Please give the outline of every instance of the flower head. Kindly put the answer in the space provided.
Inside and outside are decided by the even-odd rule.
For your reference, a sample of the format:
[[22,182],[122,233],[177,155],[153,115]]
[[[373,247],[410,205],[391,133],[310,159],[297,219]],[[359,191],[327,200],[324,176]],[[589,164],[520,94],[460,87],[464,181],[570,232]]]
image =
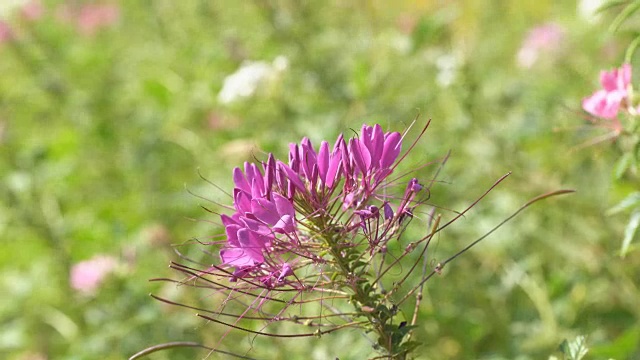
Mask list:
[[95,34],[100,30],[111,26],[118,21],[120,14],[120,10],[118,6],[114,4],[84,4],[80,6],[74,6],[66,4],[62,4],[57,9],[57,16],[59,20],[73,25],[80,33],[87,36],[91,36]]
[[[390,177],[407,154],[400,156],[404,134],[383,131],[381,126],[363,125],[360,133],[348,138],[340,134],[332,147],[324,140],[317,149],[307,137],[289,147],[288,161],[277,160],[271,153],[261,164],[247,164],[233,171],[234,189],[229,213],[219,216],[225,231],[221,240],[203,244],[221,248],[216,264],[204,269],[173,263],[171,267],[186,275],[187,279],[169,280],[201,289],[220,300],[216,309],[211,310],[154,297],[165,302],[200,310],[199,316],[209,321],[253,334],[275,337],[299,337],[320,336],[346,328],[357,328],[378,338],[371,340],[380,358],[405,358],[417,345],[410,335],[410,329],[416,325],[416,312],[410,323],[398,321],[400,305],[415,296],[417,312],[425,282],[436,274],[440,274],[445,265],[479,242],[484,236],[428,270],[427,249],[436,234],[461,217],[508,175],[504,176],[467,208],[440,224],[441,216],[418,208],[426,206],[436,177],[422,184],[417,178],[399,181],[403,176]],[[426,220],[419,225],[429,230],[423,237],[403,236],[410,223]],[[271,329],[284,321],[304,325],[286,335]],[[538,199],[569,192],[559,191],[539,197],[528,203],[511,217]],[[412,272],[422,268],[422,275],[416,283]],[[245,326],[252,321],[261,321],[263,326]],[[425,133],[428,123],[417,138]]]
[[560,25],[553,23],[548,23],[533,28],[528,33],[520,49],[517,54],[517,61],[518,65],[524,68],[530,68],[543,56],[551,55],[559,50],[565,37],[565,31]]
[[630,86],[632,69],[630,64],[623,64],[621,68],[608,71],[602,71],[600,75],[600,81],[603,89],[608,92],[619,92],[622,96],[626,98],[628,91],[628,87]]
[[600,75],[600,81],[602,89],[598,90],[590,96],[583,99],[582,104],[583,109],[589,113],[598,117],[606,119],[613,119],[617,117],[621,107],[628,99],[631,86],[631,75],[632,69],[630,64],[623,64],[621,68],[608,71],[602,71]]
[[23,18],[29,21],[34,21],[38,20],[43,17],[44,11],[44,7],[40,0],[30,0],[22,6],[21,11]]
[[[218,264],[201,271],[176,263],[172,267],[186,274],[191,285],[195,281],[224,294],[223,308],[229,300],[241,302],[247,309],[237,316],[236,322],[229,323],[217,318],[202,316],[209,320],[237,327],[235,323],[252,311],[262,314],[270,313],[269,322],[288,321],[298,322],[300,317],[284,316],[289,307],[330,301],[337,312],[317,334],[328,333],[344,327],[367,328],[368,324],[378,324],[373,327],[387,352],[392,353],[402,337],[394,339],[396,345],[390,343],[396,328],[387,324],[393,316],[381,310],[393,306],[386,298],[398,290],[382,289],[382,279],[397,262],[416,248],[418,243],[428,244],[427,237],[403,247],[387,246],[393,241],[401,241],[401,236],[413,217],[415,209],[424,203],[429,194],[416,178],[408,180],[403,193],[397,191],[402,184],[390,178],[401,159],[403,133],[384,131],[380,125],[363,125],[359,133],[349,138],[339,135],[332,146],[325,140],[316,148],[308,137],[290,145],[287,161],[278,160],[272,153],[260,164],[245,163],[243,169],[235,168],[232,175],[234,184],[232,211],[219,217],[225,229],[223,239],[210,243],[221,247]],[[341,314],[336,303],[341,300],[350,301],[357,309],[356,313]],[[316,319],[323,322],[324,314]]]
[[88,260],[82,261],[74,265],[71,270],[70,281],[72,288],[84,294],[90,294],[95,292],[106,277],[109,274],[114,270],[117,265],[117,261],[114,257],[105,255],[98,255]]
[[15,35],[12,29],[9,24],[4,21],[0,19],[0,44],[8,42],[14,39]]
[[262,85],[272,83],[288,66],[288,59],[283,56],[277,56],[272,63],[263,61],[247,61],[242,64],[238,70],[224,79],[223,86],[218,95],[218,101],[222,104],[229,104],[242,99],[247,98],[255,94]]

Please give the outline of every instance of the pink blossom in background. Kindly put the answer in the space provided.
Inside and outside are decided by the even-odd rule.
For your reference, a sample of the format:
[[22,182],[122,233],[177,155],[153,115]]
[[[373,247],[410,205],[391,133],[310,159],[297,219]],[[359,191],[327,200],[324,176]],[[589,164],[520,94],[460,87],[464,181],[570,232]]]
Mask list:
[[60,5],[56,12],[59,20],[74,25],[80,33],[89,36],[93,35],[99,30],[113,25],[119,18],[120,13],[118,5],[112,4],[85,4],[79,7],[73,7],[67,4]]
[[98,30],[109,26],[115,23],[119,17],[119,9],[116,5],[110,4],[98,5],[88,4],[83,6],[77,20],[78,27],[81,32],[86,35],[92,35]]
[[517,63],[524,68],[531,68],[538,60],[542,56],[549,55],[559,50],[564,39],[564,31],[562,27],[554,23],[548,23],[536,27],[530,30],[527,35],[517,55]]
[[70,281],[72,288],[82,293],[89,294],[95,292],[106,276],[114,270],[117,264],[117,261],[114,257],[105,255],[98,255],[88,260],[77,263],[71,268]]
[[0,21],[0,44],[2,44],[10,41],[14,38],[14,34],[10,26],[5,22],[1,20]]
[[624,64],[621,68],[610,71],[602,71],[600,75],[600,81],[602,88],[583,100],[582,105],[583,109],[589,113],[598,117],[608,119],[612,119],[616,117],[622,104],[628,97],[628,93],[631,81],[631,77],[632,69],[630,64]]
[[397,28],[404,34],[410,35],[416,27],[418,23],[418,17],[414,14],[408,13],[404,13],[397,17],[396,24]]
[[29,21],[34,21],[38,20],[43,16],[44,12],[44,8],[40,0],[31,0],[22,6],[21,10],[21,14],[23,18]]

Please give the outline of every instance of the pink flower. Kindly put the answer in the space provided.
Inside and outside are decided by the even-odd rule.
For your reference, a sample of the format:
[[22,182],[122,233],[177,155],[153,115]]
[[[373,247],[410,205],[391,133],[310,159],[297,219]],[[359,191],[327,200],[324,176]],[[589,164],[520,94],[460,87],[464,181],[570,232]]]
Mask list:
[[600,81],[602,89],[597,91],[589,97],[583,99],[582,106],[584,110],[593,115],[606,119],[612,119],[616,118],[620,108],[624,101],[628,99],[628,95],[630,86],[632,69],[630,64],[624,64],[621,68],[610,71],[602,71],[600,75]]
[[78,8],[64,4],[58,7],[57,12],[58,19],[64,22],[69,23],[76,27],[78,31],[85,35],[89,36],[93,35],[99,30],[110,26],[118,20],[119,16],[119,9],[117,5],[111,4],[85,4]]
[[383,133],[382,128],[377,123],[374,127],[363,125],[360,137],[351,139],[349,143],[349,148],[352,161],[357,169],[356,173],[362,175],[362,180],[367,182],[371,180],[371,177],[380,178],[386,177],[390,171],[390,168],[395,161],[401,150],[401,134],[397,132],[387,133]]
[[[309,139],[304,137],[299,144],[290,144],[289,160],[288,164],[278,161],[271,153],[262,166],[245,162],[244,171],[239,168],[234,169],[233,176],[235,187],[233,193],[233,207],[236,211],[230,216],[221,214],[221,220],[225,228],[226,239],[220,252],[222,265],[235,268],[234,278],[261,278],[266,274],[282,273],[284,258],[290,258],[292,252],[301,254],[298,222],[303,218],[297,213],[299,209],[315,209],[319,213],[331,212],[332,202],[342,198],[343,208],[364,211],[359,207],[375,195],[378,188],[392,172],[402,146],[402,135],[397,132],[384,132],[380,125],[371,126],[363,125],[359,136],[351,138],[347,144],[343,135],[339,136],[332,150],[326,141],[322,142],[317,152]],[[402,213],[413,199],[413,194],[398,211]],[[393,217],[393,210],[385,208],[385,215]],[[341,194],[336,196],[331,195],[337,191]]]
[[517,61],[520,66],[524,68],[530,68],[537,62],[541,55],[547,55],[559,50],[564,39],[564,30],[559,25],[552,23],[548,23],[534,28],[529,31],[517,55]]
[[238,268],[244,268],[256,266],[262,264],[264,260],[263,250],[266,244],[264,240],[265,237],[249,229],[238,226],[230,226],[226,228],[228,246],[220,251],[220,256],[222,260],[223,264],[229,265]]
[[608,92],[604,90],[598,90],[590,97],[583,99],[582,104],[583,109],[589,113],[596,116],[607,119],[612,119],[617,116],[623,97],[620,92]]
[[35,21],[40,19],[44,12],[44,8],[40,0],[32,0],[22,6],[21,11],[22,16],[27,20],[31,21]]
[[93,35],[98,30],[110,26],[118,20],[119,16],[119,9],[116,5],[108,4],[101,5],[87,4],[82,7],[77,18],[77,26],[82,33],[86,35]]
[[14,35],[13,31],[9,25],[5,22],[1,20],[0,21],[0,44],[7,42],[8,42],[14,39]]
[[88,260],[77,263],[71,268],[70,281],[72,288],[82,293],[89,294],[94,293],[109,273],[113,272],[117,264],[117,260],[114,257],[105,255],[98,255]]
[[[313,333],[293,333],[287,337],[320,335],[351,326],[371,330],[370,324],[382,324],[378,344],[384,344],[396,334],[388,306],[409,299],[419,287],[414,286],[405,297],[395,296],[397,290],[421,261],[434,234],[451,223],[439,225],[440,216],[434,218],[435,211],[420,210],[427,204],[435,177],[423,186],[416,177],[407,182],[403,195],[400,188],[406,173],[392,176],[402,159],[404,135],[398,132],[387,132],[379,125],[371,126],[363,125],[360,133],[347,137],[339,135],[332,148],[326,140],[314,147],[310,139],[304,138],[298,143],[290,144],[288,162],[278,160],[270,153],[267,160],[253,164],[247,163],[233,171],[233,204],[225,207],[229,213],[219,215],[225,233],[212,236],[215,240],[205,243],[207,253],[220,247],[219,256],[221,261],[200,266],[171,263],[172,268],[187,276],[174,282],[214,291],[220,294],[221,303],[213,313],[224,313],[224,317],[201,315],[205,319],[237,329],[245,329],[241,323],[252,320],[267,322],[258,333],[273,336],[266,328],[273,323],[290,320],[299,324],[324,326]],[[291,315],[289,308],[301,308],[314,303],[322,306],[330,303],[330,320],[321,315],[311,317]],[[412,242],[402,246],[408,224],[429,217],[430,234],[420,237],[409,236]],[[413,266],[405,266],[407,276],[401,276],[403,269],[398,263],[404,256],[415,256]],[[242,312],[228,311],[226,306],[234,301],[245,308]],[[341,313],[341,303],[355,305],[356,312]],[[425,134],[427,123],[415,141]],[[425,246],[419,253],[414,251],[419,246]],[[415,147],[415,142],[408,146],[408,151]],[[422,274],[423,282],[431,276]],[[453,219],[461,217],[469,208]]]
[[630,64],[623,64],[621,68],[615,69],[609,72],[603,70],[600,75],[600,81],[602,86],[605,91],[612,92],[619,91],[626,97],[628,88],[629,84],[630,86],[632,69]]

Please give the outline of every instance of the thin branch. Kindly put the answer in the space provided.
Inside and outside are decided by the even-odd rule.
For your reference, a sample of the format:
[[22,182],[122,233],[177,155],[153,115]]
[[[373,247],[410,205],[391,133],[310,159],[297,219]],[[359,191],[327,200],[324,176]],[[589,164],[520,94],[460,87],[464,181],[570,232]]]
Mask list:
[[190,347],[201,348],[209,350],[213,352],[219,353],[231,356],[236,358],[243,359],[255,360],[257,359],[235,354],[225,351],[215,349],[195,342],[170,342],[167,343],[156,345],[145,349],[129,357],[129,360],[133,360],[138,359],[158,351],[174,348],[185,347]]
[[551,197],[575,192],[575,190],[564,189],[542,194],[532,199],[522,206],[515,212],[485,234],[455,254],[444,261],[438,264],[434,270],[418,284],[418,287],[415,287],[404,296],[396,305],[400,305],[416,292],[416,289],[427,281],[436,273],[440,273],[445,266],[447,264],[469,250],[474,246],[487,237],[503,225],[512,219],[528,207],[533,204],[541,200]]
[[281,334],[269,333],[258,331],[252,330],[238,326],[218,320],[202,314],[197,314],[195,315],[210,321],[233,328],[239,330],[254,334],[266,336],[271,337],[290,338],[305,337],[320,336],[326,334],[334,332],[343,328],[352,327],[357,327],[368,323],[368,321],[364,321],[349,323],[333,327],[333,328],[325,330],[319,330],[319,329],[312,333],[292,334]]

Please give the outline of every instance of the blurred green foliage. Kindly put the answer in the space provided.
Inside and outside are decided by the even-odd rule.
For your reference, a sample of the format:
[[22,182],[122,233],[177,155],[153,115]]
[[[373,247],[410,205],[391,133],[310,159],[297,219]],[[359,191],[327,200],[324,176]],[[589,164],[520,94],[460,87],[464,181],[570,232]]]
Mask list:
[[[607,12],[596,18],[580,16],[573,1],[502,2],[489,0],[372,2],[225,1],[117,1],[117,20],[90,33],[83,32],[61,11],[62,1],[47,1],[38,20],[3,11],[4,21],[13,28],[13,37],[0,45],[0,290],[0,357],[11,359],[121,359],[151,345],[172,341],[196,341],[211,345],[220,344],[220,349],[260,358],[360,359],[371,353],[371,344],[355,330],[315,339],[294,340],[254,337],[204,322],[187,309],[167,306],[148,297],[149,292],[218,310],[219,299],[206,292],[146,280],[158,277],[176,277],[166,266],[179,258],[170,246],[219,234],[218,218],[200,208],[223,209],[205,199],[229,204],[230,198],[198,175],[229,191],[231,169],[271,151],[284,158],[288,144],[307,135],[315,144],[368,123],[380,123],[388,130],[401,131],[419,114],[419,124],[433,119],[430,128],[407,162],[416,166],[453,152],[430,200],[446,214],[463,209],[508,170],[514,173],[470,214],[440,237],[429,253],[435,263],[471,242],[535,195],[560,188],[576,188],[577,194],[539,203],[451,265],[442,276],[428,282],[416,336],[423,342],[417,353],[421,359],[540,359],[552,354],[563,340],[585,334],[590,350],[586,358],[640,358],[640,261],[634,252],[622,260],[616,256],[624,230],[625,218],[604,216],[605,210],[628,194],[630,185],[612,186],[610,173],[618,155],[608,142],[589,147],[579,146],[600,134],[584,122],[579,101],[595,87],[598,70],[619,64],[635,29],[622,27],[615,37],[606,29],[616,14]],[[289,65],[251,96],[227,103],[217,100],[225,79],[249,61],[272,62],[282,55]],[[99,254],[116,256],[121,263],[95,294],[85,295],[69,286],[71,265]],[[563,28],[562,46],[542,54],[531,67],[518,66],[517,54],[530,28],[552,22]],[[204,358],[206,350],[184,349],[155,353],[153,359]],[[218,262],[197,245],[178,249],[209,264]],[[426,166],[417,175],[428,180],[434,169]]]

